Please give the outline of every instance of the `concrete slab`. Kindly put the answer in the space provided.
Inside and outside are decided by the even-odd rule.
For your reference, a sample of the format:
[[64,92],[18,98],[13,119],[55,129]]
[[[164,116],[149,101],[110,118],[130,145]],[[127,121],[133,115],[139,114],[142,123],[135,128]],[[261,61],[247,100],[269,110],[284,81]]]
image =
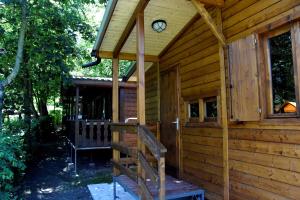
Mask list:
[[[109,184],[105,183],[101,184],[96,184],[88,185],[88,188],[90,192],[93,199],[94,200],[113,200],[113,183]],[[130,194],[128,192],[124,191],[124,188],[118,184],[116,184],[116,188],[117,192],[118,200],[134,200]]]

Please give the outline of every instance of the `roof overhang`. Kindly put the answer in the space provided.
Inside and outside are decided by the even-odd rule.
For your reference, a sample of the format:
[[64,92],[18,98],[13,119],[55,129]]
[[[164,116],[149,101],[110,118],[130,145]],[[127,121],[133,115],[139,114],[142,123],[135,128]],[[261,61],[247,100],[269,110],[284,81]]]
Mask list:
[[[160,55],[165,49],[191,20],[193,20],[198,13],[192,2],[185,0],[110,0],[107,6],[98,34],[96,41],[94,45],[93,52],[98,54],[99,57],[104,58],[108,58],[119,57],[119,59],[128,60],[136,60],[136,29],[135,25],[136,13],[140,10],[144,10],[145,22],[145,61],[152,62],[157,62]],[[167,23],[167,28],[163,33],[158,33],[152,30],[151,23],[157,19],[164,19]],[[219,3],[222,0],[198,0],[201,1],[208,1],[210,2],[215,1]]]

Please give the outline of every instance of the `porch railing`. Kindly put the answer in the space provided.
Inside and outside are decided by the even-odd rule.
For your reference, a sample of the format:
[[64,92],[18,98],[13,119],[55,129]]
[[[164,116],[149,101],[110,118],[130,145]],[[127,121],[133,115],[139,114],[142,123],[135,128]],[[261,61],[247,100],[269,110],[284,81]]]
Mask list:
[[[158,193],[158,198],[161,200],[165,199],[165,154],[167,150],[159,141],[151,131],[145,126],[133,124],[118,124],[111,124],[111,128],[114,133],[112,134],[123,134],[125,133],[136,134],[137,144],[136,146],[130,146],[123,141],[117,141],[112,143],[112,148],[117,151],[127,156],[120,158],[113,158],[113,163],[115,168],[119,170],[120,173],[126,175],[137,183],[139,189],[140,199],[154,199],[154,195],[153,190],[150,191],[150,185],[154,186],[157,191],[156,194]],[[153,164],[153,160],[155,160],[157,164]],[[147,180],[148,178],[151,182],[151,184]],[[135,169],[137,166],[137,172]]]
[[68,138],[73,144],[76,148],[95,148],[93,147],[101,148],[110,147],[111,145],[111,138],[112,138],[111,134],[110,125],[109,121],[93,120],[68,120],[66,123],[67,136]]

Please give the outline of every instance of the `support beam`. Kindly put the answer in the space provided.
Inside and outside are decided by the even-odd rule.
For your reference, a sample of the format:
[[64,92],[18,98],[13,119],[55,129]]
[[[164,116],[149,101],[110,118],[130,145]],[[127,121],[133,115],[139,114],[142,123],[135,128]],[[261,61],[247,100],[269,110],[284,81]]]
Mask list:
[[[136,19],[136,25],[137,35],[136,33],[137,48],[136,52],[137,52],[136,62],[137,70],[137,114],[139,124],[141,125],[145,125],[146,124],[145,115],[145,79],[144,58],[144,45],[145,39],[144,24],[144,12],[142,11],[137,14]],[[147,155],[144,153],[146,153],[145,144],[142,142],[140,137],[138,136],[137,143],[137,147],[139,153],[140,151],[143,155]],[[141,177],[144,181],[146,177],[145,172],[142,167],[140,160],[138,158],[138,167],[137,169],[138,173],[138,177]],[[146,198],[142,196],[143,193],[144,192],[140,191],[140,199],[144,199]],[[138,135],[139,133],[139,127],[138,129]]]
[[[118,83],[119,67],[119,59],[115,58],[112,60],[113,68],[113,80],[112,99],[113,99],[112,106],[112,116],[114,124],[119,122],[119,87]],[[118,163],[120,159],[120,152],[114,149],[113,152],[113,161]],[[116,131],[114,131],[113,134],[113,143],[119,143],[120,137],[120,133]],[[119,169],[118,171],[115,167],[113,172],[115,176],[119,174]]]
[[122,48],[127,40],[133,29],[136,24],[136,17],[138,13],[143,12],[149,1],[150,0],[139,0],[139,2],[136,7],[129,21],[118,42],[115,47],[113,52],[113,56],[115,57],[119,56],[120,53]]
[[[226,87],[225,62],[224,49],[224,48],[222,43],[220,41],[219,43],[219,51],[220,69],[221,95],[220,99],[221,109],[221,121],[223,136],[223,178],[224,184],[223,199],[225,200],[229,200],[229,171],[228,150],[228,119],[227,108]],[[222,30],[222,22],[221,9],[217,9],[217,23],[219,30]]]
[[145,37],[144,28],[144,16],[143,12],[137,14],[137,55],[136,59],[137,69],[137,76],[138,80],[137,87],[138,91],[137,92],[137,96],[138,110],[137,108],[138,114],[138,120],[141,125],[145,125],[146,121],[145,120],[145,77],[144,56],[144,41]]
[[226,44],[226,40],[222,32],[218,26],[217,28],[217,26],[212,18],[208,12],[203,4],[198,0],[191,0],[194,5],[203,19],[209,27],[213,33],[222,45],[223,46],[227,45]]
[[198,0],[198,2],[201,2],[199,3],[210,5],[219,7],[223,7],[224,5],[224,0]]
[[[137,55],[132,53],[120,53],[118,57],[120,61],[121,60],[126,60],[135,61],[137,57]],[[100,51],[98,55],[99,55],[99,57],[108,59],[112,59],[113,57],[113,52],[105,51]],[[159,61],[159,57],[154,55],[144,55],[145,62],[157,62]]]

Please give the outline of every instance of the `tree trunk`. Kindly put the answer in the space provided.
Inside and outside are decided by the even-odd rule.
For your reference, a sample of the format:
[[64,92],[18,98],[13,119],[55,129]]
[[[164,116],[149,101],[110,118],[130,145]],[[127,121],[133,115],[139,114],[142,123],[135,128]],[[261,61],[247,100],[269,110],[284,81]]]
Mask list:
[[23,59],[23,53],[25,37],[27,26],[27,0],[20,0],[20,2],[22,9],[22,20],[21,25],[19,38],[18,42],[18,46],[16,58],[15,65],[12,71],[4,81],[0,82],[1,87],[0,90],[1,91],[0,98],[0,114],[0,131],[2,131],[2,125],[3,117],[2,112],[4,99],[4,95],[5,87],[7,86],[14,80],[18,73],[20,69],[21,63]]
[[2,83],[0,81],[0,132],[2,131],[3,121],[3,114],[2,110],[3,111],[4,95],[4,87]]
[[47,116],[49,115],[47,107],[47,99],[43,98],[40,98],[39,102],[38,103],[39,110],[40,116]]
[[[30,85],[30,79],[29,75],[28,70],[25,70],[24,77],[24,94],[23,99],[24,117],[24,121],[28,129],[30,129],[31,123],[31,109],[30,92],[30,88],[29,83]],[[26,63],[25,66],[27,66]]]

